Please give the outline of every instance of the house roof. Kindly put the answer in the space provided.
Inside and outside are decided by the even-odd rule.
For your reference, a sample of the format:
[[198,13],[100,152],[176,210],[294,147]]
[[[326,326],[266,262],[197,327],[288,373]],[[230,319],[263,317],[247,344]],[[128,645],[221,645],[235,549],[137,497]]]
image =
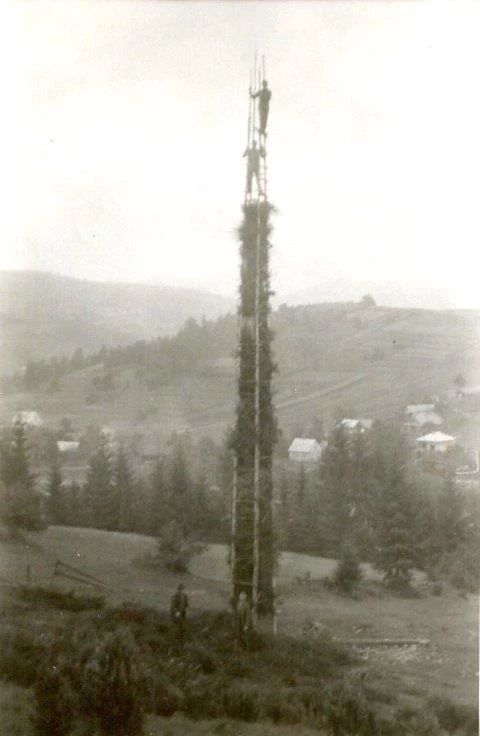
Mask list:
[[320,449],[320,446],[315,438],[295,438],[292,442],[289,448],[289,452],[295,452],[308,453],[313,450]]
[[44,423],[39,413],[34,411],[23,410],[25,411],[20,411],[15,414],[12,420],[13,425],[18,422],[31,426],[40,426]]
[[339,424],[346,429],[356,429],[359,425],[367,429],[371,429],[373,425],[373,420],[368,418],[356,419],[344,418]]
[[415,414],[423,412],[434,412],[435,408],[435,404],[420,404],[418,405],[407,405],[405,412],[407,414]]
[[417,438],[416,442],[423,443],[441,443],[450,441],[454,441],[456,438],[452,436],[446,434],[440,431],[435,431],[437,432],[430,433],[422,437]]
[[443,422],[442,418],[438,413],[431,411],[423,411],[419,412],[416,412],[411,415],[411,418],[416,425],[422,426],[428,424],[432,424],[436,426],[440,426]]
[[57,441],[57,448],[59,452],[68,452],[75,451],[79,449],[79,441],[63,441],[59,440],[61,441]]
[[465,387],[461,389],[460,390],[461,394],[466,395],[464,396],[472,395],[476,395],[480,394],[480,386],[472,386],[470,387]]

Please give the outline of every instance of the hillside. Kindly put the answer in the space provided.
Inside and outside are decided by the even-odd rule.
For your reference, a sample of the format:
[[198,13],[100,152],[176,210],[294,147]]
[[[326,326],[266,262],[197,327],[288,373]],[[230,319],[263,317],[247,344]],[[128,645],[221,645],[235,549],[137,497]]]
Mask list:
[[[383,418],[394,416],[407,403],[422,402],[453,394],[453,377],[462,372],[470,385],[479,382],[480,313],[397,309],[348,303],[293,307],[281,306],[272,316],[275,358],[279,369],[275,378],[274,397],[280,427],[286,435],[306,432],[316,419],[331,421],[337,414]],[[54,385],[42,382],[32,391],[19,390],[3,395],[0,402],[0,422],[8,423],[16,409],[38,410],[48,425],[55,425],[67,415],[79,429],[91,422],[110,426],[125,436],[137,434],[163,439],[173,431],[190,430],[219,438],[234,419],[235,397],[235,370],[236,318],[232,315],[199,324],[191,320],[177,335],[106,352],[78,370],[68,372]]]
[[150,339],[156,336],[175,333],[188,317],[211,318],[234,309],[232,301],[225,297],[194,290],[143,284],[121,284],[84,281],[48,273],[25,271],[2,271],[0,275],[0,321],[2,374],[17,370],[30,361],[53,356],[70,355],[78,348],[89,351],[97,350],[103,345],[125,345],[139,339]]

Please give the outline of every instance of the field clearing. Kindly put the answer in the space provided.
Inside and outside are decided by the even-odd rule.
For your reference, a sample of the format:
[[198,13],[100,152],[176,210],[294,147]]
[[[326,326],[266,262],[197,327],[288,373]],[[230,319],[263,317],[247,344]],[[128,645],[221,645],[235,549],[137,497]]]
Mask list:
[[[395,691],[434,693],[465,704],[476,704],[478,692],[478,604],[476,596],[460,597],[454,590],[445,590],[441,596],[433,596],[419,575],[418,583],[423,592],[420,598],[408,599],[393,596],[380,589],[376,573],[368,566],[364,566],[366,589],[359,600],[341,597],[324,587],[320,580],[334,570],[335,561],[291,553],[281,555],[277,580],[279,632],[296,636],[305,636],[306,625],[317,624],[320,634],[342,639],[429,639],[429,646],[370,648],[360,651],[366,666]],[[113,604],[128,600],[163,610],[168,608],[170,597],[180,578],[185,582],[193,611],[208,609],[225,610],[229,608],[230,586],[226,546],[212,544],[203,555],[195,559],[189,576],[177,576],[139,562],[155,550],[155,540],[144,536],[86,529],[52,527],[47,530],[26,535],[26,541],[0,541],[2,596],[5,603],[8,599],[8,583],[25,584],[29,576],[32,584],[101,593]],[[57,560],[98,578],[105,586],[85,586],[74,580],[53,575]]]

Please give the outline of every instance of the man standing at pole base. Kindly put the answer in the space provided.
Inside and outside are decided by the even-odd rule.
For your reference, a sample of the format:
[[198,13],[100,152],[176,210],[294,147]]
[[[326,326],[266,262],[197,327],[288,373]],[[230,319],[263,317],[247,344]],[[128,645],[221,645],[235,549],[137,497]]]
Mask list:
[[246,592],[240,592],[237,603],[235,614],[235,641],[241,645],[244,649],[248,648],[251,628],[252,624],[250,606]]
[[182,583],[180,583],[171,600],[171,617],[174,625],[176,638],[179,643],[183,645],[185,638],[186,612],[189,604],[187,596],[184,591],[184,587]]

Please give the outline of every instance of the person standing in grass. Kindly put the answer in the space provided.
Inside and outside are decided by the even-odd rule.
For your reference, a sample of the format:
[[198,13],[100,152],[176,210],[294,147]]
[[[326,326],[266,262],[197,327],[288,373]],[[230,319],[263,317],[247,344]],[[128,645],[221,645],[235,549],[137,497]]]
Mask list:
[[184,591],[184,586],[181,582],[177,588],[176,592],[172,596],[170,609],[172,621],[174,625],[176,637],[179,642],[183,644],[185,639],[186,617],[187,609],[189,605],[188,597]]
[[235,614],[235,640],[244,648],[248,648],[249,638],[251,626],[251,614],[249,601],[245,592],[240,592],[238,599]]

